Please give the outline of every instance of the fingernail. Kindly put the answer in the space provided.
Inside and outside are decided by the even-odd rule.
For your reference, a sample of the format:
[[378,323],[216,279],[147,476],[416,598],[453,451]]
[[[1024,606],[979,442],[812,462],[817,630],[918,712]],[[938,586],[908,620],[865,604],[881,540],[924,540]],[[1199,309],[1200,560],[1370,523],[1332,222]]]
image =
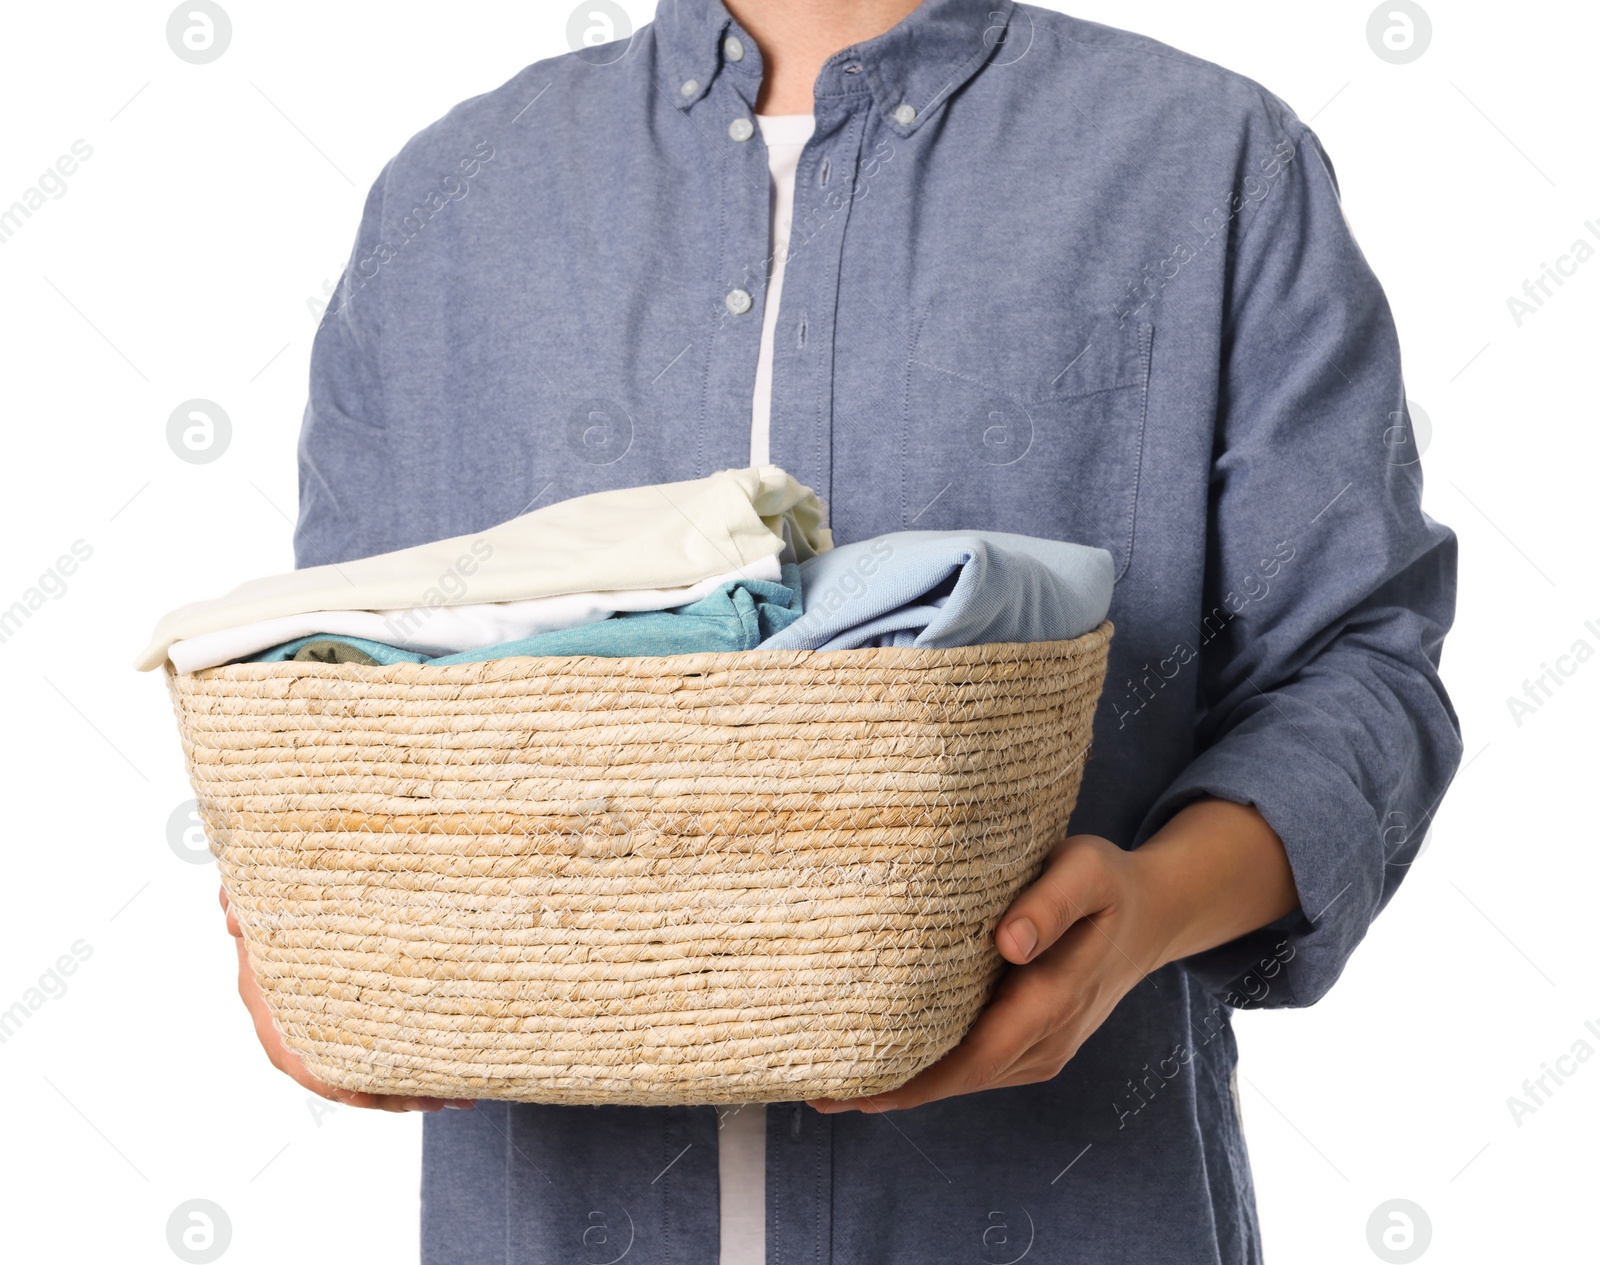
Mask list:
[[461,1100],[446,1103],[446,1107],[450,1109],[463,1110],[475,1108],[475,1102],[471,1100]]
[[1019,956],[1025,960],[1031,956],[1038,943],[1038,933],[1031,921],[1025,917],[1019,917],[1007,925],[1015,947],[1017,946]]

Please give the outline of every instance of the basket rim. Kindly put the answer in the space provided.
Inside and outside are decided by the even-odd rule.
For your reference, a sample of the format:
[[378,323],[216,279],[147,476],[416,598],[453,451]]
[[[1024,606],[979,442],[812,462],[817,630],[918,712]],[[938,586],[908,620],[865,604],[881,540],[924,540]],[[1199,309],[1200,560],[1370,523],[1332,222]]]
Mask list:
[[400,663],[388,665],[334,664],[300,661],[232,663],[179,674],[169,659],[162,664],[167,679],[198,682],[264,680],[278,678],[319,677],[377,682],[465,683],[489,676],[501,680],[546,676],[569,671],[576,665],[604,665],[609,675],[624,676],[632,674],[698,676],[721,670],[779,671],[800,668],[933,668],[996,661],[1028,661],[1099,653],[1111,639],[1115,629],[1109,618],[1089,632],[1073,639],[1030,642],[994,642],[950,648],[900,647],[868,647],[844,650],[770,650],[717,651],[658,656],[513,656],[454,665]]

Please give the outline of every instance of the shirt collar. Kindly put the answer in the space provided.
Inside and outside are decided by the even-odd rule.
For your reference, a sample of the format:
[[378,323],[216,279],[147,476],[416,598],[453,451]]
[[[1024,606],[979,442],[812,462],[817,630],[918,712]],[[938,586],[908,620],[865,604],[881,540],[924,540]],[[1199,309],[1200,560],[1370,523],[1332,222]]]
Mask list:
[[[827,60],[819,76],[818,93],[847,91],[854,76],[864,79],[889,128],[905,136],[913,132],[985,63],[1005,34],[1015,0],[923,0],[919,7],[888,32],[843,50]],[[762,69],[754,41],[739,27],[720,0],[659,0],[653,24],[673,102],[685,110],[705,95],[717,74],[727,68],[758,77]],[[744,54],[736,63],[727,56],[727,37],[736,37]]]

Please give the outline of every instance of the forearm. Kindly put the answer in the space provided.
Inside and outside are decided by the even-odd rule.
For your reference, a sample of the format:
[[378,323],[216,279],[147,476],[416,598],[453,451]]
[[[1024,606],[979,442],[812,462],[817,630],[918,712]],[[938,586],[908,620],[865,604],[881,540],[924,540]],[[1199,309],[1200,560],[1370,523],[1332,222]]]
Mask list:
[[1131,856],[1143,874],[1152,903],[1153,922],[1163,941],[1156,967],[1226,943],[1290,914],[1299,902],[1289,860],[1281,840],[1254,807],[1216,799],[1204,799],[1186,806]]

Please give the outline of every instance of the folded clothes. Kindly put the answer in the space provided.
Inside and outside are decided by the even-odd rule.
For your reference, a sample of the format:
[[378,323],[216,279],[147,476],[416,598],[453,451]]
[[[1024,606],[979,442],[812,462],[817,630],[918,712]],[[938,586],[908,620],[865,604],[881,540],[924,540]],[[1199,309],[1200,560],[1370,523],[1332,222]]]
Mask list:
[[702,479],[601,492],[552,504],[478,533],[342,563],[307,568],[246,583],[222,598],[182,607],[162,618],[136,666],[146,671],[162,665],[174,643],[264,621],[319,612],[395,611],[516,602],[578,594],[684,588],[746,569],[787,552],[797,563],[831,547],[824,509],[814,493],[774,465],[724,471]]
[[598,623],[451,655],[431,656],[356,637],[304,636],[256,657],[260,660],[462,663],[520,655],[654,655],[751,648],[833,650],[875,646],[954,647],[989,643],[1067,640],[1090,632],[1106,618],[1112,594],[1114,561],[1104,549],[999,532],[928,531],[893,533],[837,548],[783,568],[784,584],[743,580],[726,584],[703,600],[668,612],[623,613]]
[[166,652],[176,672],[190,672],[253,656],[267,649],[315,635],[330,635],[383,644],[427,658],[500,645],[559,630],[597,623],[623,611],[656,611],[688,605],[736,580],[779,581],[782,577],[778,555],[754,561],[737,573],[728,572],[687,587],[561,595],[518,602],[485,603],[457,606],[421,606],[403,610],[370,611],[344,610],[288,615],[172,642]]
[[621,612],[597,622],[457,653],[432,656],[364,638],[318,634],[298,638],[251,657],[254,662],[299,661],[378,664],[421,663],[444,666],[518,656],[585,655],[604,657],[649,656],[752,649],[801,617],[799,567],[785,562],[779,581],[741,579],[724,583],[697,601],[668,610]]
[[805,614],[761,644],[763,649],[847,649],[872,646],[954,647],[989,643],[1065,640],[1086,634],[1105,620],[1111,600],[1114,570],[1112,556],[1103,549],[1007,533],[971,531],[924,531],[887,534],[819,554],[799,564]]

